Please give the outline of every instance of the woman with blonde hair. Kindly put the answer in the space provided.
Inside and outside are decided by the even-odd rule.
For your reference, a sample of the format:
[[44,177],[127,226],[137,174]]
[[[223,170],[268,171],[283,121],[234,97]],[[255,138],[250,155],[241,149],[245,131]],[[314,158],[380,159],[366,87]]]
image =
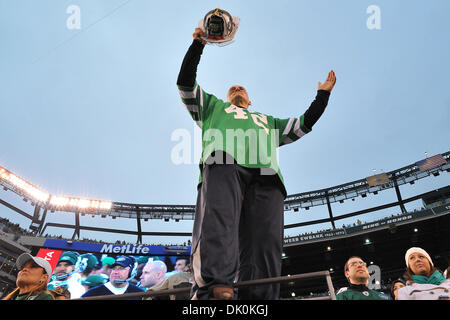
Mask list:
[[16,282],[17,288],[1,300],[55,300],[47,287],[48,279],[52,272],[52,269],[48,261],[39,257],[34,257],[27,253],[23,253],[17,258],[16,265],[20,271],[18,273]]

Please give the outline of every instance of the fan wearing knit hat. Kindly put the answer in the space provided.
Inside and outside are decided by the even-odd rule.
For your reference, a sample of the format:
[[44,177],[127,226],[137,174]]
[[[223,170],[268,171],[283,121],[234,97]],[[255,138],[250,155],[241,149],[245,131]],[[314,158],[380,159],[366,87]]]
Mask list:
[[443,274],[439,270],[435,268],[432,260],[429,254],[424,249],[417,247],[413,247],[408,249],[405,255],[405,262],[407,269],[404,275],[405,280],[407,280],[407,286],[398,290],[398,300],[450,300],[450,280],[446,280]]

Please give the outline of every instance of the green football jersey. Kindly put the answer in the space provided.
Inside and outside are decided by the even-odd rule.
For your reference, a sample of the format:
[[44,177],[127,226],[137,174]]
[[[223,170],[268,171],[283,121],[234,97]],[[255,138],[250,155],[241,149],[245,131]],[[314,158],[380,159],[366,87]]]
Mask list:
[[336,295],[336,299],[339,300],[391,300],[389,296],[382,292],[378,292],[378,291],[366,288],[366,290],[356,290],[351,288],[345,287],[340,289]]
[[[202,130],[202,153],[200,161],[203,165],[207,164],[206,160],[215,151],[224,151],[231,155],[239,165],[250,168],[261,168],[262,175],[277,174],[284,186],[284,181],[278,163],[278,157],[277,148],[295,141],[311,131],[304,124],[304,114],[297,118],[280,119],[231,104],[205,92],[196,81],[193,88],[178,86],[181,100],[193,119]],[[202,180],[202,174],[200,173],[199,184]]]
[[23,295],[19,295],[14,299],[17,300],[55,300],[51,294],[50,293],[42,292],[41,293],[29,296],[29,293],[21,294]]

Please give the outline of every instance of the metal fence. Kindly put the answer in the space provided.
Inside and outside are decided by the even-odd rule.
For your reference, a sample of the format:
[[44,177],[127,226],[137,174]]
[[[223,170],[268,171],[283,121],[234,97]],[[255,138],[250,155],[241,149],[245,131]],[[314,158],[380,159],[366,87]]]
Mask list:
[[[234,288],[237,288],[251,286],[263,285],[286,282],[299,281],[309,279],[324,277],[326,281],[330,295],[323,297],[306,298],[302,300],[336,300],[335,292],[329,271],[319,271],[315,272],[293,275],[261,279],[238,282],[233,285]],[[190,291],[190,287],[184,287],[186,288],[181,288],[162,290],[157,291],[149,290],[145,292],[123,294],[121,295],[111,295],[88,297],[71,300],[124,300],[138,298],[146,299],[152,297],[173,295],[191,292]]]

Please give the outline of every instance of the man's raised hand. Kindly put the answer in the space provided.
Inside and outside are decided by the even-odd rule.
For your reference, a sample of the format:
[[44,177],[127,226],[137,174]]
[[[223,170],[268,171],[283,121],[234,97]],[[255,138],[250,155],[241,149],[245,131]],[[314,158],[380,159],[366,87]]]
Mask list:
[[204,45],[207,42],[202,38],[204,37],[204,33],[202,29],[200,28],[196,28],[193,34],[193,38],[196,40],[200,42]]
[[336,76],[333,70],[331,70],[328,74],[326,81],[322,84],[319,80],[318,85],[318,90],[325,90],[331,92],[336,82]]

